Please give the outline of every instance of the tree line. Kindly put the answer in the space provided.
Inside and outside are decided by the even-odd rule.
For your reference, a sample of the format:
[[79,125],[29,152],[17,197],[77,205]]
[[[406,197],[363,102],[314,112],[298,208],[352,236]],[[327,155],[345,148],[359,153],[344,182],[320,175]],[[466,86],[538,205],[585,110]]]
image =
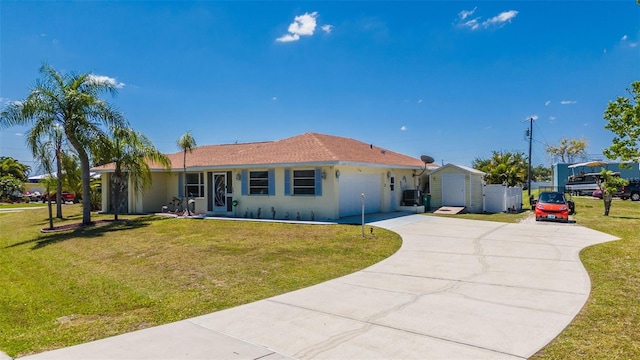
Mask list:
[[[46,173],[56,173],[55,192],[61,195],[65,170],[73,167],[74,160],[80,174],[80,187],[77,192],[82,198],[82,224],[91,224],[91,186],[90,167],[113,163],[116,171],[110,176],[114,215],[117,220],[119,210],[118,204],[125,183],[131,184],[138,192],[151,186],[150,162],[168,169],[172,166],[167,156],[160,152],[145,135],[134,130],[122,114],[100,97],[106,94],[115,96],[118,89],[114,83],[88,73],[61,73],[45,63],[39,70],[40,76],[24,101],[12,101],[0,113],[0,127],[29,126],[29,130],[26,134],[26,143],[35,160]],[[2,180],[5,175],[4,169],[16,166],[11,159],[2,158]],[[196,145],[188,131],[187,141],[177,146],[186,146],[185,153]],[[17,182],[26,181],[27,169],[22,169],[22,173],[14,173]],[[62,218],[61,200],[58,195],[56,211],[57,217]],[[49,201],[50,227],[53,227],[51,203]]]

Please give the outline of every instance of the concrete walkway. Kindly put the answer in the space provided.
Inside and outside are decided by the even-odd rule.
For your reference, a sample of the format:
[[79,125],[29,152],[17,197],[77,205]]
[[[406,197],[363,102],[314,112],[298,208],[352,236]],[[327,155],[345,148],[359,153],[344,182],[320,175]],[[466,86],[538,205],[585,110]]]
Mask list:
[[617,239],[612,236],[574,225],[542,223],[511,224],[411,215],[370,223],[400,233],[404,241],[401,249],[391,257],[362,271],[311,287],[215,313],[76,346],[29,356],[24,359],[384,359],[441,359],[445,358],[486,359],[524,359],[533,354],[550,341],[568,325],[587,300],[590,289],[589,278],[578,258],[579,251],[586,246]]

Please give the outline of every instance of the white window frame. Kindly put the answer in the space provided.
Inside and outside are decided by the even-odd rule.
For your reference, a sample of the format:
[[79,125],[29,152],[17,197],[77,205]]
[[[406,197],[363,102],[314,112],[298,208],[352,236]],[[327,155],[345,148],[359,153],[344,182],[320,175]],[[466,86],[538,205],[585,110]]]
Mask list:
[[[316,169],[293,169],[292,172],[292,195],[297,196],[315,196],[316,192]],[[311,175],[307,175],[310,171]]]
[[[185,179],[186,191],[185,197],[189,197],[190,193],[192,193],[194,198],[204,198],[205,194],[205,188],[204,173],[200,172],[193,172],[189,173],[186,173]],[[189,178],[195,175],[197,176],[197,182],[189,182],[189,180],[194,180]],[[198,191],[189,191],[195,187]]]

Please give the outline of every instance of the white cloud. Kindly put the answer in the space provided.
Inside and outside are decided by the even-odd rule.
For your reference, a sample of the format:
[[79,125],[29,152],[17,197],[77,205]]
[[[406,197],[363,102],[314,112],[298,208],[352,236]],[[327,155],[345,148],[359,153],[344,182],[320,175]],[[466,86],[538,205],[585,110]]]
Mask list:
[[297,16],[294,18],[294,22],[289,26],[288,31],[293,34],[304,35],[313,35],[316,27],[316,22],[317,12],[312,12],[311,14],[307,13],[303,15]]
[[88,81],[97,84],[107,84],[113,86],[117,88],[122,88],[126,85],[125,84],[121,82],[117,82],[116,78],[112,78],[107,76],[100,75],[90,74],[88,76]]
[[638,46],[638,42],[634,42],[630,41],[629,40],[628,36],[625,34],[621,39],[620,41],[628,46],[633,48]]
[[563,100],[559,103],[563,105],[569,105],[578,103],[576,102],[578,101],[569,100]]
[[548,99],[545,103],[545,107],[546,106],[550,105],[551,101],[549,100]]
[[333,27],[333,25],[324,25],[322,26],[321,27],[321,28],[324,32],[328,34],[329,33],[332,31]]
[[295,34],[291,35],[292,34],[286,34],[281,37],[277,38],[276,41],[281,42],[289,42],[296,41],[300,39],[299,35]]
[[399,129],[402,131],[406,131],[408,129],[406,125],[405,127],[404,125]]
[[486,27],[487,27],[491,25],[496,24],[500,25],[510,21],[517,16],[518,12],[518,11],[513,10],[509,10],[501,13],[498,15],[482,23]]
[[277,101],[278,99],[275,95],[273,98],[272,96],[272,101]]
[[419,98],[418,103],[422,103],[423,101],[424,100],[420,99]]
[[509,22],[516,17],[519,12],[515,10],[504,11],[497,15],[485,21],[481,21],[481,17],[477,17],[469,20],[466,19],[475,13],[477,7],[472,10],[465,10],[461,11],[458,15],[458,26],[466,27],[472,30],[476,30],[482,27],[486,29],[487,28],[495,26],[499,27],[504,25],[505,23]]
[[476,12],[477,7],[473,7],[475,8],[471,10],[464,10],[462,11],[458,14],[461,20],[465,20],[468,17],[472,15]]
[[25,134],[21,133],[15,133],[15,136],[20,137],[21,137]]
[[550,116],[549,119],[550,122],[554,122],[556,119],[556,117],[554,116]]
[[[291,42],[299,40],[301,36],[310,36],[314,34],[317,24],[316,17],[317,19],[318,14],[316,11],[311,13],[307,13],[295,17],[293,22],[289,25],[288,29],[288,33],[276,39],[276,41],[281,42]],[[331,31],[332,27],[331,25],[323,25],[321,29],[327,33]]]
[[535,120],[534,121],[538,119],[538,115],[536,114],[529,116],[526,118],[526,121],[529,121],[531,119]]

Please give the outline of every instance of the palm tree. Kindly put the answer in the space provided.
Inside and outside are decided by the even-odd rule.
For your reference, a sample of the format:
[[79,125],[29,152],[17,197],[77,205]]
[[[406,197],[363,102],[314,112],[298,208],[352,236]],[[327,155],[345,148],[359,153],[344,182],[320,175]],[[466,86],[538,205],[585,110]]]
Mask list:
[[17,160],[11,157],[2,156],[0,159],[0,177],[5,176],[11,176],[21,181],[27,181],[27,175],[30,170],[29,166],[21,163]]
[[[38,161],[41,167],[50,175],[53,171],[53,164],[52,153],[55,153],[52,148],[57,145],[50,141],[43,141],[43,138],[38,137],[33,139],[29,138],[29,140],[33,140],[33,143],[29,141],[28,144],[36,161]],[[49,194],[54,186],[58,186],[58,194],[61,194],[61,182],[59,177],[54,180],[51,176],[41,178],[40,183],[45,187],[45,194]],[[53,218],[51,201],[51,197],[47,196],[48,200],[47,202],[49,221],[49,229],[53,229]],[[62,218],[61,209],[58,209],[59,218]],[[60,204],[60,196],[57,196],[57,203]],[[56,161],[60,162],[57,158]]]
[[[183,168],[184,190],[184,195],[187,196],[186,167],[186,158],[187,152],[191,153],[193,149],[197,146],[196,142],[189,131],[188,131],[178,139],[177,142],[178,147],[183,150]],[[188,215],[191,215],[189,205],[187,200],[187,209]]]
[[[51,128],[40,129],[35,125],[27,134],[27,144],[34,157],[42,166],[48,174],[52,174],[52,165],[55,160],[57,172],[56,181],[56,209],[56,218],[62,219],[62,198],[60,195],[62,192],[63,174],[62,169],[62,160],[64,136],[63,130],[59,124],[55,123]],[[51,184],[47,182],[47,190],[45,193],[49,199],[49,207],[50,203]],[[54,158],[51,160],[51,153],[53,153]]]
[[121,193],[124,187],[122,182],[129,181],[137,195],[151,186],[152,180],[151,171],[149,163],[157,164],[162,166],[166,169],[170,169],[171,163],[168,157],[160,152],[145,135],[139,133],[128,127],[111,127],[111,136],[97,151],[97,156],[101,158],[106,162],[115,164],[115,171],[111,177],[112,187],[112,200],[114,215],[114,219],[118,220],[119,207]]
[[492,158],[486,159],[476,158],[471,166],[486,173],[485,178],[488,184],[505,184],[509,186],[515,186],[524,182],[526,177],[528,167],[527,160],[523,153],[516,152],[514,153],[503,151],[492,151]]
[[[106,92],[115,95],[117,91],[117,85],[112,82],[103,80],[91,74],[58,73],[53,67],[46,64],[39,68],[42,78],[38,80],[28,96],[24,101],[11,103],[0,115],[0,126],[28,125],[32,124],[34,133],[42,133],[51,130],[56,123],[62,128],[66,138],[74,149],[80,161],[82,174],[82,194],[90,194],[90,179],[89,148],[92,142],[106,137],[102,126],[123,126],[126,122],[120,113],[114,109],[107,103],[99,98],[100,93]],[[82,224],[91,224],[91,209],[89,196],[83,196],[82,202],[83,206]]]

